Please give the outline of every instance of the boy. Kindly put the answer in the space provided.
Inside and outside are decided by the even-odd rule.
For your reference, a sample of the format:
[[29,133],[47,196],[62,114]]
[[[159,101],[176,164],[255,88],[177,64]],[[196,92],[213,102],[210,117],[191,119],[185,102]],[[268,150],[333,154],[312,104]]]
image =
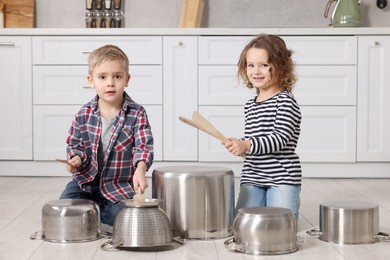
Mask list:
[[73,199],[78,198],[94,200],[100,206],[101,222],[112,226],[116,216],[123,207],[122,201],[133,197],[135,193],[143,193],[148,186],[145,174],[153,162],[153,138],[146,112],[143,107],[133,101],[125,91],[130,79],[128,58],[120,48],[112,45],[106,45],[93,51],[88,58],[89,69],[88,82],[96,91],[97,96],[82,107],[73,120],[67,139],[67,152],[69,165],[67,169],[72,175],[72,180],[67,186],[59,199]]

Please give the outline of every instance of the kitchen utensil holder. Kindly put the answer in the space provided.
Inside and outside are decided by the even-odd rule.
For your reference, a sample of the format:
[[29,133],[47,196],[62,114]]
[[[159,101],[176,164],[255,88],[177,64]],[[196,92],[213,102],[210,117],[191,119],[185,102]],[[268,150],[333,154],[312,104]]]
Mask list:
[[122,28],[124,24],[123,22],[124,18],[122,7],[123,5],[121,0],[86,0],[86,9],[87,11],[85,15],[85,24],[86,28]]

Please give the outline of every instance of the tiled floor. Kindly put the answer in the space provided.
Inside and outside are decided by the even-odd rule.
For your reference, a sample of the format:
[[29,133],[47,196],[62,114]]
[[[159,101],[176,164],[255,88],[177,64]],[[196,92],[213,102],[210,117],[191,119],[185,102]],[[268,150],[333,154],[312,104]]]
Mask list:
[[[57,199],[69,179],[65,178],[44,177],[0,177],[0,260],[22,260],[26,259],[41,260],[63,259],[82,260],[138,259],[153,260],[175,259],[179,260],[194,259],[209,260],[249,259],[350,259],[390,259],[390,243],[386,242],[358,245],[341,245],[325,242],[306,234],[307,230],[319,226],[319,204],[328,201],[365,201],[377,203],[380,207],[380,231],[390,233],[390,179],[304,179],[302,189],[301,198],[300,219],[298,225],[298,236],[303,238],[303,242],[298,244],[299,249],[296,253],[276,256],[254,256],[228,251],[224,246],[225,239],[201,241],[186,241],[184,245],[173,244],[168,247],[158,248],[108,251],[101,250],[100,245],[107,240],[105,239],[84,243],[64,244],[45,242],[41,240],[30,240],[28,235],[41,229],[41,208],[48,201]],[[146,198],[151,194],[145,193]]]

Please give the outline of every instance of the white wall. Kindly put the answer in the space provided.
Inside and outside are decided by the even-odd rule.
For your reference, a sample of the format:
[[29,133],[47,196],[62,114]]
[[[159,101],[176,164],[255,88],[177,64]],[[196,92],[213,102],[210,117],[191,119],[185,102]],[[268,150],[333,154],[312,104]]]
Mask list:
[[[232,27],[309,27],[327,27],[331,19],[322,17],[328,0],[208,0],[204,0],[205,6],[201,27],[213,27],[217,28]],[[165,27],[178,27],[180,19],[182,4],[183,0],[124,0],[125,28],[131,28],[154,27],[158,28]],[[36,0],[36,27],[41,28],[81,28],[85,27],[84,21],[86,9],[85,8],[85,0],[68,0],[64,1],[54,0]],[[380,9],[376,7],[376,0],[361,0],[362,26],[367,27],[390,27],[390,4],[384,9]],[[330,17],[336,2],[334,2],[329,13]]]

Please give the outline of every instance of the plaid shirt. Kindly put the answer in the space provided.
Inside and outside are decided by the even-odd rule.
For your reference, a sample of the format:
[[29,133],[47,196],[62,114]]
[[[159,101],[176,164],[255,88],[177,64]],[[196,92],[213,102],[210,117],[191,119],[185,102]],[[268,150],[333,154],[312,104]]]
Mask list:
[[[124,103],[117,117],[111,132],[111,137],[105,155],[105,164],[102,171],[100,179],[100,188],[102,193],[106,198],[114,203],[134,196],[134,191],[130,184],[132,180],[136,165],[140,161],[144,161],[149,169],[153,161],[153,138],[146,112],[143,107],[133,101],[125,91],[124,96]],[[101,131],[100,113],[98,107],[98,95],[92,100],[84,105],[76,115],[71,127],[66,141],[68,145],[67,148],[68,159],[77,155],[81,158],[82,164],[73,177],[82,189],[84,184],[93,180],[98,172],[97,154]]]

